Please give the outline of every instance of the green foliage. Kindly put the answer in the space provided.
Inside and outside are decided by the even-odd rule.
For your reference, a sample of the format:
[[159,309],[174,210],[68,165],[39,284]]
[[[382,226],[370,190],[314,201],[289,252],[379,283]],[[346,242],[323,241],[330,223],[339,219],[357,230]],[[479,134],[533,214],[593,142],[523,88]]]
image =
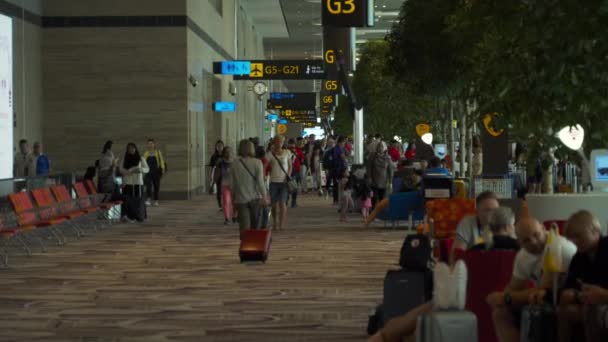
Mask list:
[[[413,95],[410,85],[397,79],[386,67],[386,60],[390,50],[390,45],[385,41],[370,41],[362,49],[361,55],[353,81],[353,89],[358,101],[364,106],[364,131],[370,134],[380,133],[389,138],[396,136],[412,137],[415,133],[415,126],[431,109],[431,98],[427,96]],[[334,123],[337,132],[347,131],[352,132],[352,116],[347,99],[340,99]]]

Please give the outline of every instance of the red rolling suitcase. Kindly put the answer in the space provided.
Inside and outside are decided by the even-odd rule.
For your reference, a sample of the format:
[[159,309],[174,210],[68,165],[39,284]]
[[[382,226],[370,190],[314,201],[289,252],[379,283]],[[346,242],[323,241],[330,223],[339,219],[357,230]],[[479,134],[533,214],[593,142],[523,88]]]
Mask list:
[[271,231],[267,229],[260,229],[258,230],[245,230],[241,232],[241,242],[239,251],[240,262],[249,261],[259,261],[266,262],[271,244]]

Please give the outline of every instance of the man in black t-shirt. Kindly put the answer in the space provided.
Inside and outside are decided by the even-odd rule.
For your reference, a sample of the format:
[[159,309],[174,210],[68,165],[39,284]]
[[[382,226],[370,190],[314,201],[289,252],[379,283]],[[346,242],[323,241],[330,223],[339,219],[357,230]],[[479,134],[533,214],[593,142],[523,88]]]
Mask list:
[[515,217],[513,211],[507,207],[498,207],[500,208],[493,209],[489,218],[489,227],[492,234],[492,241],[486,241],[473,246],[468,250],[484,250],[488,249],[495,250],[519,250],[519,245],[517,241],[514,237],[514,231]]
[[589,211],[581,210],[571,216],[567,223],[565,233],[566,237],[577,246],[577,251],[570,264],[567,277],[561,297],[559,315],[559,331],[560,341],[571,341],[574,326],[582,323],[585,327],[586,342],[604,341],[608,340],[608,237],[602,237],[599,221]]

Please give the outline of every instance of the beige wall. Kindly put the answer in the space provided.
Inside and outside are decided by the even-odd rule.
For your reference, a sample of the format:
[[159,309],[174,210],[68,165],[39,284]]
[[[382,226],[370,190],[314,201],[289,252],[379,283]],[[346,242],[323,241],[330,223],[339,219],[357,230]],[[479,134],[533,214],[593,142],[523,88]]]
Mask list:
[[[187,36],[188,46],[188,72],[199,81],[199,87],[189,87],[188,98],[191,132],[191,179],[192,189],[204,187],[207,183],[207,170],[205,166],[208,162],[216,141],[220,139],[234,148],[240,139],[261,135],[262,131],[261,121],[263,117],[261,103],[253,93],[247,89],[253,84],[248,81],[233,81],[231,76],[212,75],[212,66],[214,61],[221,61],[226,59],[190,29]],[[234,12],[235,0],[225,0],[223,4],[223,16],[219,15],[208,1],[187,0],[187,15],[216,42],[222,45],[225,51],[234,57],[235,47],[233,36],[235,31]],[[263,59],[263,51],[262,38],[255,31],[250,20],[240,8],[237,25],[239,34],[238,59]],[[216,113],[212,111],[212,103],[218,101],[236,101],[238,110],[234,113]],[[237,87],[237,96],[232,96],[228,90],[231,82]]]
[[185,28],[89,28],[45,29],[43,45],[43,85],[45,110],[44,137],[48,153],[57,169],[64,171],[83,170],[98,158],[103,144],[106,140],[114,140],[116,154],[123,155],[126,142],[134,142],[143,150],[146,139],[152,137],[157,140],[170,166],[170,174],[163,182],[165,194],[187,191],[187,156],[185,152],[187,147],[186,72],[184,61],[186,57]]
[[42,127],[43,117],[42,113],[41,58],[41,41],[42,31],[40,27],[17,18],[13,18],[13,57],[14,65],[13,74],[14,108],[16,127],[14,133],[15,147],[20,139],[24,138],[30,140],[30,145],[35,141],[40,141],[42,138]]

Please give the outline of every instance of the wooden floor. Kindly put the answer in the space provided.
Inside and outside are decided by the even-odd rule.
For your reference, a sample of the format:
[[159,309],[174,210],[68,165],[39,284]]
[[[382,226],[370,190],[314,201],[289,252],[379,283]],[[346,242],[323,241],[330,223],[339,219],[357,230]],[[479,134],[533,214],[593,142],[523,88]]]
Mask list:
[[211,197],[195,201],[165,202],[158,208],[149,208],[149,221],[141,225],[119,225],[60,247],[52,247],[47,254],[13,258],[11,269],[0,269],[0,341],[365,341],[368,314],[381,299],[383,277],[386,270],[396,264],[404,232],[362,228],[359,216],[353,215],[351,223],[339,224],[336,210],[326,199],[310,195],[301,199],[301,206],[288,212],[291,218],[288,230],[274,234],[270,256],[267,264],[240,264],[237,256],[238,226],[224,226],[222,217]]

